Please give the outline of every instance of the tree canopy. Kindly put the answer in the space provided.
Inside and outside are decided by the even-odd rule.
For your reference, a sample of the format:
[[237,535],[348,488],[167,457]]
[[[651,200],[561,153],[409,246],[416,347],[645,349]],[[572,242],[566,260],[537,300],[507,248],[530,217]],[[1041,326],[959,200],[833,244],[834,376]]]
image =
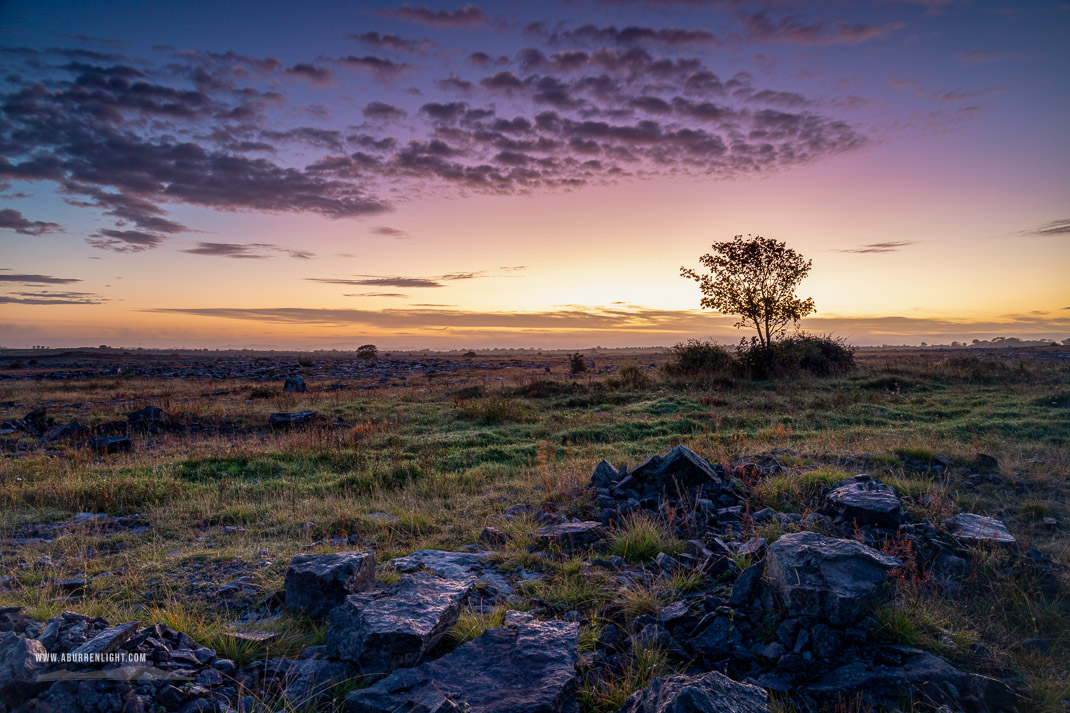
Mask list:
[[792,324],[815,311],[813,298],[800,299],[794,292],[810,270],[812,262],[787,246],[784,242],[758,236],[737,236],[731,241],[713,243],[710,253],[700,256],[699,261],[708,272],[703,273],[681,266],[681,275],[698,281],[703,296],[700,302],[701,307],[741,317],[734,327],[754,326],[760,345],[767,347]]

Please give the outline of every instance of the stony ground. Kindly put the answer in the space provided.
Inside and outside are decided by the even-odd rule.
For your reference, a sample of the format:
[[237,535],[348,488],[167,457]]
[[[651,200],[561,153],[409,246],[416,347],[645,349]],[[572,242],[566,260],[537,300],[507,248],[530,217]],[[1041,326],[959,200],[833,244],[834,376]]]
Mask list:
[[[821,710],[1067,710],[1070,706],[1068,575],[1070,370],[1062,350],[1001,355],[878,355],[847,376],[785,383],[679,383],[663,378],[658,355],[595,357],[588,372],[571,376],[564,356],[347,358],[250,355],[104,361],[78,353],[0,371],[0,622],[0,709],[126,711],[305,710],[309,709],[526,711]],[[34,653],[144,653],[142,667],[36,663]]]

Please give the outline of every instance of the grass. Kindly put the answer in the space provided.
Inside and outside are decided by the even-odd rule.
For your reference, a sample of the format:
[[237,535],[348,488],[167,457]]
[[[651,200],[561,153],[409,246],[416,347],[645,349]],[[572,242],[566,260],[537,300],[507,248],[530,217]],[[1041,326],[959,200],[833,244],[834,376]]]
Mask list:
[[672,556],[684,551],[684,543],[675,536],[671,529],[664,521],[640,514],[633,514],[624,518],[621,526],[613,532],[609,546],[610,553],[630,562],[652,562],[660,552]]
[[621,671],[609,675],[599,680],[588,679],[581,684],[577,690],[581,713],[612,713],[620,709],[624,702],[631,694],[648,686],[651,680],[656,677],[669,675],[673,672],[667,654],[659,648],[633,645],[632,654]]
[[[258,595],[279,589],[289,558],[325,536],[346,533],[375,548],[381,561],[428,546],[454,550],[474,542],[486,524],[510,537],[493,560],[502,569],[542,574],[544,579],[523,584],[512,607],[539,606],[540,616],[578,612],[587,651],[597,639],[603,604],[622,597],[630,614],[654,613],[678,596],[705,590],[711,583],[679,573],[622,585],[580,553],[568,558],[532,549],[536,524],[529,515],[506,522],[501,516],[511,504],[553,502],[565,512],[595,513],[593,501],[580,491],[599,459],[630,466],[682,443],[715,463],[772,452],[788,471],[754,481],[749,512],[766,507],[803,514],[815,511],[823,489],[854,473],[868,472],[897,489],[913,517],[937,522],[962,509],[1002,518],[1023,544],[1070,566],[1070,409],[1066,409],[1070,366],[1064,363],[956,361],[892,356],[870,359],[846,376],[777,383],[740,381],[678,384],[644,368],[568,376],[566,359],[442,379],[410,378],[406,386],[328,391],[309,378],[309,392],[289,395],[256,380],[206,381],[117,377],[85,379],[0,381],[0,410],[0,421],[19,417],[39,403],[58,421],[99,425],[151,403],[166,409],[175,423],[202,426],[196,432],[136,436],[133,453],[102,457],[60,444],[55,451],[0,455],[0,536],[28,524],[65,520],[80,512],[140,513],[152,530],[139,535],[81,531],[0,555],[0,575],[15,574],[12,590],[0,593],[0,605],[21,605],[42,621],[66,608],[119,621],[168,621],[237,660],[288,654],[323,637],[321,623],[287,618],[262,624],[284,635],[266,648],[240,645],[225,635],[233,614],[206,594],[204,583],[237,565],[254,574]],[[900,588],[893,606],[881,614],[881,635],[938,651],[969,671],[993,662],[1027,677],[1040,696],[1042,710],[1056,711],[1070,680],[1070,588],[1063,574],[1054,590],[1010,567],[1005,554],[981,548],[970,553],[972,569],[961,594],[946,598],[928,587]],[[684,545],[664,524],[635,515],[614,529],[607,549],[633,563],[650,564],[660,551],[676,556]],[[609,710],[655,669],[655,652],[612,681],[590,681],[584,689],[586,711]],[[1003,482],[967,488],[959,477],[930,469],[939,455],[966,466],[980,452],[997,457]],[[355,424],[350,428],[275,433],[267,429],[267,413],[307,409]],[[105,573],[78,602],[60,601],[46,578]],[[1014,642],[1040,636],[1052,645],[1045,655],[1016,653]],[[474,615],[453,636],[465,641],[494,622]],[[793,527],[768,521],[753,532],[771,542]],[[382,565],[376,575],[384,583],[396,582],[397,572]],[[983,662],[970,653],[974,642],[989,652]],[[369,520],[372,511],[395,515],[395,521]],[[43,556],[54,560],[52,569],[32,565]],[[1047,516],[1064,524],[1053,531],[1042,524]]]

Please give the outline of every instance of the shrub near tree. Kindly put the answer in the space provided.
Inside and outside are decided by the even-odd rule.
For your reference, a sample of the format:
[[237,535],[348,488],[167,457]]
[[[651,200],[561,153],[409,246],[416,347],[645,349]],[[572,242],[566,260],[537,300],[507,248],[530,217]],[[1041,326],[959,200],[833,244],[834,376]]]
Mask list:
[[[813,264],[783,242],[760,236],[737,236],[731,241],[713,243],[711,252],[700,257],[699,261],[708,272],[703,273],[681,266],[681,275],[698,282],[702,293],[700,306],[738,317],[735,328],[754,327],[757,337],[742,341],[737,350],[736,368],[750,378],[767,378],[804,372],[824,376],[848,371],[854,364],[853,349],[832,336],[819,337],[800,333],[785,338],[786,329],[816,310],[813,299],[799,297],[795,292]],[[696,358],[724,360],[711,346],[693,341],[675,346],[669,370],[696,373]]]

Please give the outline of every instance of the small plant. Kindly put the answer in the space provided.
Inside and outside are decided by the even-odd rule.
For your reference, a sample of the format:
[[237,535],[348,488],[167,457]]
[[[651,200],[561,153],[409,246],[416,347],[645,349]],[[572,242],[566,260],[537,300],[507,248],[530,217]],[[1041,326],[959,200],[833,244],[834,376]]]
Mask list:
[[488,397],[470,401],[459,399],[454,402],[457,415],[461,419],[490,425],[506,423],[521,423],[529,420],[531,416],[526,408],[515,400],[509,399],[499,394],[495,394]]
[[302,367],[314,367],[315,363],[311,356],[305,355],[300,355],[298,358],[298,365]]
[[588,679],[581,684],[578,690],[581,710],[585,713],[612,713],[620,709],[631,694],[648,686],[653,678],[670,674],[672,671],[667,654],[658,647],[643,647],[633,642],[632,655],[619,673],[611,673],[597,680]]
[[474,639],[481,635],[489,628],[495,628],[503,625],[505,611],[501,608],[496,608],[489,613],[477,613],[470,610],[462,611],[453,627],[447,632],[446,636],[453,644],[458,645]]
[[628,364],[621,367],[616,377],[609,380],[611,386],[631,390],[638,390],[643,389],[649,386],[651,382],[650,378],[638,364]]
[[587,371],[587,365],[582,353],[577,352],[569,355],[570,374],[579,374]]
[[610,553],[632,562],[645,562],[653,560],[661,551],[671,556],[683,552],[684,544],[666,523],[659,519],[639,514],[633,514],[624,518],[623,526],[613,533],[610,543]]
[[377,359],[379,355],[379,350],[374,344],[367,344],[359,347],[356,352],[356,356],[360,359],[373,360]]
[[713,342],[693,339],[675,345],[668,350],[670,359],[662,368],[666,375],[670,377],[711,382],[731,382],[736,370],[735,359],[724,347]]

